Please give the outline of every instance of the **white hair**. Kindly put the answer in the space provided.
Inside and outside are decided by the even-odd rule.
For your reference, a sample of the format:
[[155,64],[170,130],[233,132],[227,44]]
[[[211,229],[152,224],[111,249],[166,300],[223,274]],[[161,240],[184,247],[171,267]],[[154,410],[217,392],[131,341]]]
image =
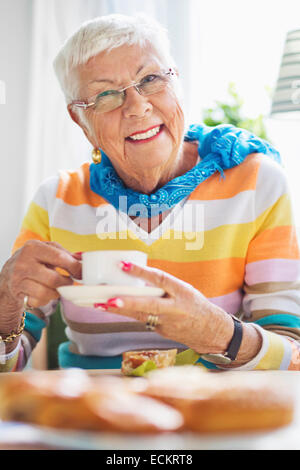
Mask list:
[[115,48],[125,45],[138,45],[142,47],[149,43],[152,45],[165,66],[174,67],[175,63],[170,52],[170,45],[167,30],[155,20],[143,14],[139,14],[134,16],[129,16],[117,14],[105,15],[86,22],[64,43],[60,51],[54,61],[54,68],[67,102],[77,99],[72,88],[72,69],[81,64],[85,64],[89,59],[104,51],[109,51]]

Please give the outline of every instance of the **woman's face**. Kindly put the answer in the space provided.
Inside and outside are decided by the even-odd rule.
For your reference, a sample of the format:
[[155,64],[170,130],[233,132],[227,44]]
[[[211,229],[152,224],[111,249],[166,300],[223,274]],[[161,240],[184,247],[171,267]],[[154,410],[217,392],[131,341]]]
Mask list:
[[[164,90],[149,96],[141,96],[133,86],[126,91],[126,97],[123,105],[116,109],[101,114],[90,108],[83,111],[84,120],[75,119],[84,130],[89,140],[95,148],[100,147],[108,156],[116,169],[127,174],[138,175],[148,170],[169,171],[172,167],[180,150],[184,129],[184,120],[183,111],[172,83],[178,77],[174,77]],[[136,45],[129,46],[125,45],[115,49],[108,53],[103,52],[92,58],[85,64],[78,67],[75,74],[78,99],[86,99],[104,91],[121,89],[129,85],[133,82],[138,82],[147,75],[170,68],[162,61],[150,45],[141,48]],[[131,135],[144,132],[161,125],[159,134],[154,137],[140,141],[131,139]],[[69,109],[70,113],[74,120],[74,112]]]

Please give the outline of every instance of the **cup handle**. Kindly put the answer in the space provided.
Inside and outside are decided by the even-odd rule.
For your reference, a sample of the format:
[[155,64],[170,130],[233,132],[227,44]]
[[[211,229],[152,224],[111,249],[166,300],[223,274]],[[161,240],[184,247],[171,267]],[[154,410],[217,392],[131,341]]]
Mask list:
[[[77,252],[72,254],[75,255],[76,259],[78,259],[78,260],[82,265],[82,260],[81,258],[82,252]],[[82,286],[83,282],[81,279],[77,279],[72,276],[69,277],[76,283],[79,284],[81,284]]]
[[83,285],[83,281],[81,279],[77,279],[71,276],[70,277],[74,282],[78,284]]

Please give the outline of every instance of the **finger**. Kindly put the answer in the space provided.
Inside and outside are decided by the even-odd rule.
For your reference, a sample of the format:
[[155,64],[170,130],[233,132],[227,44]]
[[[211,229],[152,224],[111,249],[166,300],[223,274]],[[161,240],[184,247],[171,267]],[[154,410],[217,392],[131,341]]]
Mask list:
[[59,287],[67,285],[72,285],[73,281],[68,275],[68,277],[60,273],[54,269],[45,265],[39,264],[37,262],[37,267],[28,273],[27,277],[25,278],[30,279],[53,289],[57,289]]
[[128,311],[121,309],[117,310],[111,307],[104,303],[98,303],[94,304],[94,306],[97,310],[104,311],[108,311],[111,313],[115,313],[119,315],[121,315],[127,318],[131,318],[143,323],[146,323],[149,315],[148,313],[136,311]]
[[107,303],[96,304],[93,306],[98,307],[102,310],[109,310],[110,312],[134,318],[140,321],[145,321],[150,314],[155,315],[160,315],[169,313],[174,310],[174,300],[171,298],[136,297],[131,296],[124,296],[108,299]]
[[32,251],[32,255],[41,263],[50,265],[53,267],[57,267],[61,268],[65,270],[75,278],[80,279],[82,266],[79,260],[73,257],[72,254],[55,242],[42,242],[35,240],[34,243],[27,242],[27,250]]
[[41,284],[35,281],[27,279],[23,281],[22,288],[22,293],[23,297],[28,296],[27,304],[34,308],[36,308],[48,304],[52,300],[58,299],[59,295],[57,291]]
[[162,270],[156,268],[145,266],[140,266],[136,264],[132,263],[127,263],[122,260],[121,268],[123,271],[129,274],[143,279],[158,287],[162,288],[167,294],[171,295],[175,295],[179,288],[185,286],[185,282],[177,278]]
[[[70,252],[57,242],[52,241],[48,241],[44,243],[46,243],[51,245],[63,250],[68,253],[70,253]],[[82,256],[83,252],[81,251],[79,252],[72,252],[71,255],[75,258],[81,261],[82,260]]]

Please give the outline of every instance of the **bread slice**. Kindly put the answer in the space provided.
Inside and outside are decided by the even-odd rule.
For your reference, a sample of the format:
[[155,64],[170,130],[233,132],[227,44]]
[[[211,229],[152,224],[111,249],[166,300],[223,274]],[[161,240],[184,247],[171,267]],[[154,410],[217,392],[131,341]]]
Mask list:
[[184,419],[184,430],[200,433],[227,432],[241,432],[277,428],[292,423],[295,407],[294,391],[290,390],[289,383],[284,376],[268,371],[244,371],[208,372],[196,366],[179,366],[171,368],[151,371],[143,381],[136,384],[134,379],[132,386],[136,388],[140,393],[162,402],[174,408],[181,413]]
[[131,375],[132,371],[141,365],[146,361],[150,360],[154,362],[157,368],[164,368],[176,365],[175,364],[177,349],[172,349],[168,350],[156,350],[134,351],[128,351],[123,353],[123,359],[122,363],[121,372],[125,375]]
[[8,375],[4,374],[0,381],[0,420],[29,423],[39,426],[64,430],[127,433],[137,434],[142,433],[149,434],[176,431],[182,428],[183,422],[181,414],[171,407],[149,397],[135,394],[126,384],[127,378],[100,375],[92,379],[86,371],[78,369],[69,369],[60,371],[28,371]]

